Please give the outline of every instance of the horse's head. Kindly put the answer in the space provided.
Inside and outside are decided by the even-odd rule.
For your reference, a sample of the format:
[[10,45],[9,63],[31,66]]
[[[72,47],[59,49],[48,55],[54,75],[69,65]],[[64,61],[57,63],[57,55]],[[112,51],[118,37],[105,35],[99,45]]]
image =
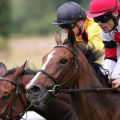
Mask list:
[[[18,101],[17,100],[17,99],[20,94],[20,93],[22,90],[20,89],[21,85],[20,82],[22,81],[18,81],[21,79],[19,78],[24,69],[26,62],[25,64],[20,67],[19,67],[15,69],[10,69],[14,71],[12,72],[8,74],[7,74],[9,70],[5,72],[7,73],[4,76],[0,77],[0,109],[1,107],[0,112],[0,118],[8,120],[13,118],[15,113],[15,115],[17,114],[13,111],[16,109],[15,106]],[[23,101],[24,103],[23,99],[21,104],[22,104],[24,104]],[[23,109],[25,106],[23,105]],[[18,109],[17,113],[19,111]],[[4,70],[6,69],[1,69]],[[24,91],[25,93],[25,90]]]
[[[50,99],[48,98],[58,94],[58,88],[63,87],[68,87],[72,88],[76,82],[75,79],[77,79],[79,71],[79,66],[78,59],[76,55],[76,51],[72,45],[68,43],[66,44],[62,43],[61,37],[59,33],[57,33],[55,37],[56,43],[57,41],[57,46],[54,47],[52,51],[47,54],[43,57],[43,64],[40,70],[31,81],[27,84],[26,89],[28,94],[27,96],[31,99],[32,105],[33,103],[36,107],[43,108],[48,101]],[[53,93],[52,95],[50,91],[53,88],[54,89],[52,93]]]
[[[102,79],[103,78],[104,78],[100,68],[102,68],[100,64],[96,63],[96,60],[102,55],[100,51],[95,50],[94,46],[86,46],[82,44],[82,46],[72,40],[72,37],[68,37],[69,39],[63,43],[62,43],[60,34],[57,34],[55,38],[56,42],[57,42],[57,46],[54,47],[52,51],[47,54],[43,57],[43,64],[40,70],[39,71],[30,82],[26,85],[27,95],[31,102],[34,106],[41,109],[45,107],[47,103],[49,103],[50,98],[56,96],[61,92],[73,91],[74,89],[74,94],[71,94],[72,103],[71,101],[70,103],[72,104],[75,111],[78,117],[78,119],[90,119],[85,116],[85,118],[83,114],[87,114],[90,118],[91,114],[91,111],[84,112],[92,107],[93,107],[93,109],[92,114],[94,110],[99,112],[98,107],[98,106],[94,109],[94,105],[95,101],[100,99],[104,99],[103,94],[97,96],[97,94],[93,93],[88,93],[89,91],[94,92],[95,88],[102,88],[104,84],[104,88],[107,84],[101,82],[98,78]],[[88,92],[85,94],[78,94],[78,92]],[[91,119],[95,119],[97,118],[93,114],[93,118],[91,116]],[[100,106],[104,103],[103,100],[99,106]],[[92,104],[88,104],[90,100],[91,102],[92,100]],[[99,90],[100,89],[96,89],[96,91]],[[66,89],[66,88],[70,88],[71,89]]]

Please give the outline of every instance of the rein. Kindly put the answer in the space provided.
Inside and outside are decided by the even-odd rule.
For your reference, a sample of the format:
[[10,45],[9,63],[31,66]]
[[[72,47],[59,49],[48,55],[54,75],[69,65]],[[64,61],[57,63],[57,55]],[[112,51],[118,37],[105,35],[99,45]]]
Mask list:
[[[5,81],[10,83],[16,87],[15,95],[11,106],[9,109],[8,113],[7,114],[1,113],[0,114],[0,118],[2,118],[4,120],[10,120],[11,119],[10,116],[14,110],[15,108],[16,102],[18,95],[20,97],[21,101],[25,108],[26,108],[21,95],[20,92],[20,85],[21,85],[19,81],[20,80],[16,80],[12,81],[8,79],[1,77],[0,76],[0,81]],[[28,110],[29,106],[24,112],[19,115],[16,115],[18,116],[13,119],[15,120],[19,120],[22,116],[27,110]]]
[[[79,64],[76,52],[76,49],[74,49],[74,51],[67,47],[63,45],[59,45],[54,47],[55,48],[64,48],[71,52],[73,55],[74,59],[71,64],[71,65],[74,64],[76,69],[75,68],[75,72],[74,72],[72,77],[64,83],[62,85],[58,83],[60,80],[57,80],[45,71],[44,70],[40,70],[40,72],[41,72],[50,78],[55,84],[52,89],[51,89],[47,91],[51,93],[55,96],[60,95],[58,94],[62,92],[70,94],[73,93],[80,93],[95,92],[120,92],[120,88],[84,88],[74,89],[68,88],[64,88],[64,85],[70,81],[71,80],[75,78],[76,74],[80,73],[79,72],[80,65]],[[69,70],[67,70],[67,72],[66,70],[61,78],[62,80],[68,71],[69,73]]]
[[0,77],[0,81],[5,81],[10,83],[15,86],[17,86],[18,83],[17,80],[13,81],[10,80],[2,77]]
[[85,88],[73,89],[69,88],[71,89],[63,88],[61,86],[55,85],[52,90],[49,91],[53,92],[58,91],[58,92],[69,93],[81,93],[94,92],[120,92],[120,88],[119,87],[117,88]]
[[[64,48],[71,52],[73,55],[73,59],[71,61],[70,65],[68,67],[59,79],[57,78],[58,79],[55,78],[44,70],[40,69],[42,70],[38,70],[50,78],[50,80],[51,80],[55,83],[55,87],[54,85],[53,87],[54,91],[48,90],[48,92],[52,92],[53,95],[56,96],[59,94],[56,88],[56,90],[55,91],[56,86],[55,88],[56,85],[57,87],[59,86],[63,86],[73,79],[76,78],[76,77],[79,73],[79,65],[76,53],[72,50],[69,48],[63,45],[58,45],[53,48]],[[73,73],[72,77],[68,80],[62,84],[60,84],[60,82],[65,76],[69,71],[74,64],[77,65],[75,67],[75,71]]]

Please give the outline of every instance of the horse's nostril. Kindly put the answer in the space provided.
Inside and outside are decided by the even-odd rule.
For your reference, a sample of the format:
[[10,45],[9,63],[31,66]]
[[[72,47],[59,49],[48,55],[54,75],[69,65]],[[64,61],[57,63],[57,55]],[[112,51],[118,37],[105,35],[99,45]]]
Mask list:
[[33,86],[27,89],[27,91],[28,94],[35,94],[33,95],[37,94],[36,95],[40,92],[40,87],[36,86]]
[[35,86],[31,87],[31,89],[32,92],[36,92],[40,91],[40,88],[38,86]]

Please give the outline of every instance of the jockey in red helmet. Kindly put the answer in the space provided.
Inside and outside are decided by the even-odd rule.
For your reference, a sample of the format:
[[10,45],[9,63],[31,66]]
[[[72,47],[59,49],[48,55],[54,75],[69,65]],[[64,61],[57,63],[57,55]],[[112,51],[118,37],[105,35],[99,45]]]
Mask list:
[[100,32],[100,29],[98,25],[93,21],[93,19],[88,18],[85,12],[85,11],[82,6],[75,2],[67,2],[63,4],[58,8],[56,19],[56,20],[51,23],[57,25],[63,29],[64,29],[65,33],[68,33],[70,29],[73,31],[76,37],[76,41],[79,43],[84,43],[82,42],[89,43],[95,44],[94,45],[95,47],[100,50],[103,50],[103,45],[100,35],[99,30]]
[[109,73],[112,79],[116,79],[112,82],[114,88],[120,86],[120,2],[119,4],[118,0],[92,0],[90,3],[88,16],[93,18],[96,23],[100,26],[101,30],[101,36],[104,43],[105,51],[105,58],[103,62],[103,66],[104,68],[109,70]]

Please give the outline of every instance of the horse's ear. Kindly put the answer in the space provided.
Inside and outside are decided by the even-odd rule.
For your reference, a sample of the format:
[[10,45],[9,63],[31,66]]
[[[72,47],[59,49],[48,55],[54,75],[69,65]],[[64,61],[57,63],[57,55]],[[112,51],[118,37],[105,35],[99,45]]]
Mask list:
[[0,63],[0,77],[4,76],[7,71],[7,68],[5,64],[4,63]]
[[13,78],[11,79],[17,79],[18,76],[21,75],[25,68],[27,61],[25,61],[25,63],[20,67],[16,68],[16,70],[14,74],[13,73]]
[[58,45],[62,44],[61,35],[59,32],[56,32],[55,36],[55,40],[57,44]]
[[22,72],[25,68],[27,63],[27,59],[24,64],[19,68],[19,72],[20,70]]

